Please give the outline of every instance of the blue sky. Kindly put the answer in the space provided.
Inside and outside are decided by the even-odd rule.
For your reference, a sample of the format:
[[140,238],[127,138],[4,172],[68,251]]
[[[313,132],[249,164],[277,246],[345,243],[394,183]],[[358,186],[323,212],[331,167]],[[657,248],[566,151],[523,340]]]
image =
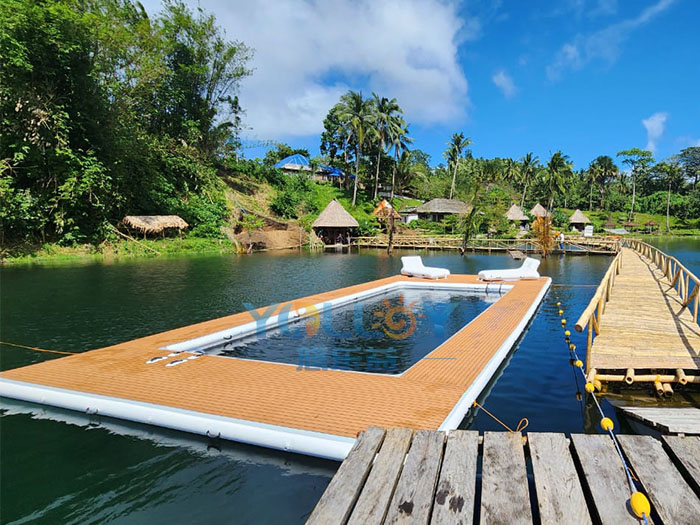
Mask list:
[[[230,39],[240,39],[255,50],[253,75],[242,83],[240,98],[245,111],[245,139],[282,141],[317,153],[323,117],[342,93],[350,89],[397,98],[410,124],[415,146],[431,154],[434,164],[441,162],[445,143],[455,130],[472,137],[475,156],[519,158],[530,150],[543,159],[560,148],[579,167],[585,167],[594,157],[632,147],[651,148],[658,159],[670,156],[685,146],[700,145],[700,68],[698,64],[700,4],[697,0],[644,0],[476,1],[454,2],[439,0],[263,0],[232,2],[203,1],[189,3],[215,13]],[[252,147],[245,155],[252,158],[264,152]],[[148,0],[145,7],[152,12],[159,4]]]

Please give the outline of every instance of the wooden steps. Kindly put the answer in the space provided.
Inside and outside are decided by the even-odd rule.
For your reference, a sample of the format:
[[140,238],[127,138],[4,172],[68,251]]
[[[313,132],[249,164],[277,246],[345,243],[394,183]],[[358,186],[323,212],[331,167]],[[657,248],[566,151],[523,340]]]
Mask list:
[[[622,463],[608,435],[572,435],[570,439],[559,433],[529,433],[526,441],[519,433],[485,432],[482,440],[475,431],[454,430],[447,433],[435,431],[386,430],[373,427],[361,435],[352,451],[333,479],[306,523],[439,523],[578,524],[599,523],[617,525],[642,523],[627,508],[630,491]],[[619,436],[622,448],[652,505],[652,518],[659,517],[663,523],[696,524],[700,513],[700,437],[665,437],[662,442],[650,436]]]

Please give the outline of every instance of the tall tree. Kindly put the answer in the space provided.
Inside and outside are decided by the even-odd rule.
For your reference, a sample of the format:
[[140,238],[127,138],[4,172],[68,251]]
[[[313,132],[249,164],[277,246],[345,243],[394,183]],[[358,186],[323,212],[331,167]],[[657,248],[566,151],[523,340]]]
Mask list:
[[525,156],[521,158],[521,167],[520,171],[523,188],[520,207],[523,208],[529,183],[533,180],[534,176],[538,173],[541,168],[538,158],[529,151]]
[[684,176],[682,168],[676,163],[670,162],[661,162],[654,167],[654,171],[659,175],[659,179],[665,184],[667,189],[666,210],[666,231],[670,232],[670,205],[672,191],[682,188]]
[[623,157],[623,164],[628,165],[631,169],[630,175],[632,183],[632,197],[630,215],[630,221],[634,215],[634,211],[636,195],[636,189],[637,181],[641,174],[646,171],[649,166],[655,162],[652,153],[649,151],[636,148],[632,148],[627,150],[623,150],[617,153],[618,157]]
[[390,137],[392,148],[393,146],[395,160],[392,172],[392,179],[390,200],[393,200],[395,192],[396,178],[396,173],[402,154],[408,150],[408,146],[413,142],[412,138],[408,136],[408,126],[400,126],[392,129]]
[[678,156],[678,159],[684,170],[686,178],[693,181],[692,183],[695,188],[700,180],[700,146],[692,146],[682,150]]
[[376,200],[378,193],[378,186],[380,169],[381,157],[386,151],[387,143],[390,136],[394,133],[397,128],[405,127],[406,124],[400,116],[403,112],[397,102],[396,97],[390,100],[386,97],[380,97],[375,93],[373,93],[373,108],[375,120],[375,128],[380,147],[377,156],[373,198]]
[[592,212],[592,205],[593,189],[601,182],[602,176],[602,171],[599,165],[594,161],[592,161],[589,166],[586,172],[587,177],[587,181],[589,185],[589,206],[588,210]]
[[599,171],[599,189],[601,196],[600,208],[605,210],[605,199],[608,185],[615,179],[618,173],[618,169],[610,156],[603,155],[596,158],[594,162]]
[[546,166],[546,169],[542,171],[543,183],[547,190],[549,195],[548,211],[552,212],[553,208],[554,199],[556,195],[565,191],[565,183],[566,177],[570,176],[572,171],[572,166],[567,155],[563,155],[561,151],[557,151],[551,157]]
[[458,164],[466,148],[473,143],[469,137],[465,137],[463,131],[458,133],[454,133],[451,140],[447,144],[448,148],[445,152],[444,155],[452,172],[452,180],[449,197],[451,199],[454,197],[456,178]]
[[361,92],[349,91],[341,97],[339,115],[341,119],[345,124],[350,134],[354,135],[355,143],[355,177],[353,191],[352,207],[355,206],[357,198],[357,191],[359,175],[359,167],[363,146],[367,138],[368,133],[372,133],[375,119],[372,109],[372,103],[371,99],[364,99]]

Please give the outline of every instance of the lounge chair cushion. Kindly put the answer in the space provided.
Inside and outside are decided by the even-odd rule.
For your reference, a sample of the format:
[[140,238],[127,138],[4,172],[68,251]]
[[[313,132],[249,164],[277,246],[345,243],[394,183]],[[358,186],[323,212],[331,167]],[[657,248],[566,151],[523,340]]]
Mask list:
[[405,256],[401,258],[403,266],[401,272],[402,275],[432,279],[446,278],[450,275],[450,271],[447,269],[432,267],[427,267],[423,265],[422,260],[420,256]]
[[490,270],[483,270],[479,272],[478,276],[480,280],[489,281],[501,280],[502,281],[512,281],[524,279],[538,279],[540,276],[537,270],[540,264],[538,259],[527,257],[520,268],[514,269]]

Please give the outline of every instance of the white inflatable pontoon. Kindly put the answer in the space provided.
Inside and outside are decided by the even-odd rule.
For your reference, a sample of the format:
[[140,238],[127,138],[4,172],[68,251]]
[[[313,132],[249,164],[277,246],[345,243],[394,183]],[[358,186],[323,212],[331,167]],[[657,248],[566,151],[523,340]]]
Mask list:
[[446,278],[451,274],[448,269],[424,266],[420,256],[405,256],[401,258],[403,266],[401,272],[402,275],[432,279]]
[[483,270],[478,273],[479,279],[485,281],[494,281],[498,280],[503,281],[515,281],[523,279],[538,279],[540,276],[537,270],[540,264],[538,259],[527,257],[520,268],[514,269],[490,270]]

